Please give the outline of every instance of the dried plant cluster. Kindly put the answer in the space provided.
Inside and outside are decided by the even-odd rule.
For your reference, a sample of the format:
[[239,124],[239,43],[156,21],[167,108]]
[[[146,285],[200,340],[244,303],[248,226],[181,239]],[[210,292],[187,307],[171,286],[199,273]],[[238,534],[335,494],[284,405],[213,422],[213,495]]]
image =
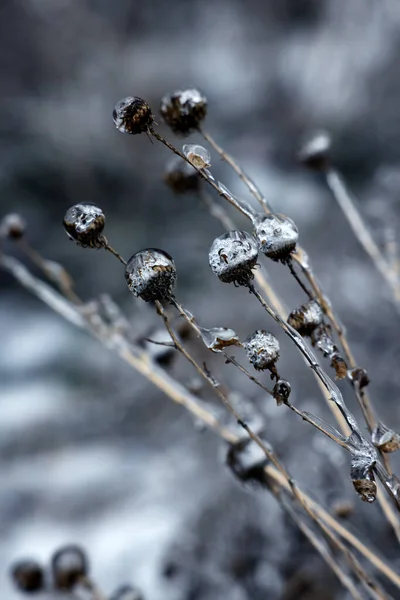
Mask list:
[[[86,330],[146,377],[167,395],[200,419],[228,444],[227,463],[236,477],[243,482],[253,481],[275,496],[282,507],[334,572],[353,598],[389,598],[381,581],[385,578],[400,589],[400,576],[390,564],[379,556],[324,508],[303,491],[272,448],[265,430],[257,430],[249,425],[232,402],[228,386],[220,383],[206,366],[198,363],[188,350],[173,319],[173,314],[179,315],[210,352],[221,355],[228,368],[237,368],[248,381],[248,385],[257,385],[281,406],[292,411],[315,428],[349,453],[349,476],[361,501],[372,503],[377,499],[400,543],[400,482],[392,471],[388,455],[400,448],[400,436],[378,420],[366,390],[369,380],[366,371],[357,364],[338,318],[315,277],[307,254],[299,244],[299,230],[288,216],[274,212],[260,190],[230,155],[225,152],[203,128],[208,102],[200,91],[190,89],[165,96],[161,102],[161,116],[174,133],[184,136],[194,131],[235,171],[259,204],[259,211],[234,195],[212,175],[209,149],[197,144],[185,144],[180,151],[158,132],[154,115],[148,103],[137,97],[127,97],[116,104],[113,114],[114,124],[120,132],[133,135],[144,133],[160,142],[176,155],[165,173],[165,181],[176,194],[196,194],[225,230],[211,245],[208,260],[212,271],[221,282],[247,288],[253,300],[261,305],[267,314],[260,328],[241,341],[234,330],[218,325],[205,329],[188,309],[182,306],[176,295],[177,270],[173,258],[161,248],[133,249],[134,253],[127,262],[109,243],[104,234],[106,218],[101,208],[90,204],[79,204],[68,209],[63,221],[69,238],[82,248],[103,248],[112,253],[124,266],[127,286],[134,296],[153,305],[169,334],[170,342],[152,342],[182,354],[235,420],[231,428],[224,425],[219,414],[173,377],[150,350],[134,342],[126,319],[110,297],[104,296],[89,306],[75,294],[72,278],[63,267],[41,257],[27,242],[25,222],[16,215],[5,216],[1,224],[1,240],[12,239],[42,269],[45,279],[34,277],[24,265],[3,251],[0,255],[0,264],[26,288],[75,325]],[[322,173],[359,239],[392,289],[395,303],[399,301],[399,280],[375,243],[341,178],[330,163],[330,137],[321,133],[309,140],[300,151],[299,158],[303,164]],[[329,404],[336,422],[334,426],[292,404],[291,390],[297,382],[281,378],[279,371],[280,341],[267,328],[272,318],[301,354],[317,380],[324,400]],[[286,315],[281,301],[262,271],[268,259],[280,263],[294,278],[304,293],[304,303]],[[357,422],[333,379],[348,381],[361,408],[369,434],[364,435],[364,425]],[[223,206],[226,201],[249,220],[248,231],[238,230]],[[32,586],[42,586],[44,578],[38,565],[29,562]],[[23,571],[14,570],[14,578],[21,590],[30,591]],[[272,382],[271,389],[259,378],[259,371],[268,371]],[[242,349],[249,362],[245,367],[233,351]],[[331,372],[327,372],[315,352],[330,360]],[[251,450],[258,447],[256,460]]]

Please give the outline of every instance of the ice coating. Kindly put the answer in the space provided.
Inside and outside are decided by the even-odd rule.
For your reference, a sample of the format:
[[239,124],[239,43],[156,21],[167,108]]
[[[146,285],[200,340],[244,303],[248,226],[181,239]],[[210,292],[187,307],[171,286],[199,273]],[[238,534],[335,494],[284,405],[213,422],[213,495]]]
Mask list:
[[400,449],[400,435],[394,431],[386,427],[382,422],[378,422],[377,426],[372,433],[372,441],[375,447],[379,448],[383,452],[387,453],[391,453],[396,451]]
[[198,128],[201,122],[205,118],[207,111],[207,98],[196,89],[189,89],[182,91],[177,91],[172,94],[164,96],[161,102],[160,112],[165,121],[175,133],[187,134]]
[[290,254],[295,250],[299,235],[297,228],[293,221],[288,217],[284,215],[271,213],[261,218],[255,222],[255,234],[261,251],[268,257],[274,260],[284,260],[289,258]]
[[374,502],[376,498],[377,488],[371,464],[361,455],[352,457],[350,476],[355,489],[363,501],[370,503]]
[[209,252],[209,264],[214,273],[222,282],[229,283],[237,282],[240,285],[247,285],[253,278],[252,269],[256,266],[258,255],[258,248],[257,243],[252,235],[244,231],[234,230],[222,235],[214,240]]
[[200,328],[202,339],[205,344],[208,348],[214,352],[219,353],[224,351],[226,347],[234,345],[240,345],[239,339],[235,331],[231,329],[222,327],[215,327],[210,329]]
[[133,97],[129,96],[119,101],[115,106],[113,112],[113,120],[116,127],[121,133],[138,134],[148,131],[154,121],[154,117],[148,104],[142,99],[138,97]]
[[64,227],[70,239],[75,241],[84,247],[88,246],[93,247],[100,247],[104,241],[102,234],[105,224],[105,216],[100,208],[92,204],[77,204],[68,209],[64,217]]
[[145,249],[134,254],[129,260],[125,269],[125,276],[129,289],[136,297],[140,297],[145,301],[153,301],[157,300],[161,301],[170,299],[174,289],[177,278],[175,264],[173,260],[166,252],[156,249]]
[[200,145],[192,144],[185,144],[182,149],[183,153],[192,165],[198,169],[206,168],[211,166],[211,158],[210,154],[207,149]]
[[308,166],[316,169],[326,167],[329,152],[331,147],[331,139],[328,133],[324,131],[318,131],[313,134],[304,144],[300,150],[299,155],[299,160]]
[[[323,312],[318,302],[314,300],[312,300],[292,311],[289,316],[287,321],[289,325],[298,331],[299,334],[303,336],[310,336],[315,330],[315,329],[321,325],[323,321]],[[321,348],[323,351],[328,350],[326,343],[325,348]]]
[[274,335],[264,330],[258,330],[251,335],[247,337],[243,344],[249,361],[253,365],[256,370],[263,370],[271,368],[279,357],[280,347],[279,342]]
[[291,384],[287,380],[279,379],[276,383],[273,390],[273,395],[276,401],[278,406],[287,401],[290,395],[291,391]]

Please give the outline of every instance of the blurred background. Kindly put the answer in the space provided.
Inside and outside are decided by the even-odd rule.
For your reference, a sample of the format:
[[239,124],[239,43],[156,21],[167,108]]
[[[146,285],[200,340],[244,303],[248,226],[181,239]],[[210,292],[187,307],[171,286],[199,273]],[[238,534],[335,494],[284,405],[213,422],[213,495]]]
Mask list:
[[[206,127],[258,183],[276,210],[294,218],[319,279],[346,327],[358,361],[371,375],[371,394],[381,419],[396,430],[400,428],[399,320],[389,290],[354,237],[321,179],[296,164],[296,153],[303,135],[320,126],[332,132],[334,161],[359,199],[359,206],[380,245],[399,231],[400,180],[398,108],[400,104],[400,6],[396,0],[248,0],[138,1],[126,0],[2,0],[0,10],[1,97],[0,188],[1,214],[18,211],[28,222],[28,239],[44,256],[61,262],[75,278],[77,292],[89,301],[102,292],[110,292],[129,316],[135,335],[148,335],[161,324],[152,309],[129,294],[120,263],[103,251],[83,250],[67,240],[61,221],[68,206],[80,202],[94,202],[106,212],[108,239],[126,259],[141,247],[161,247],[175,257],[179,276],[178,297],[204,325],[234,327],[241,338],[263,326],[278,334],[282,347],[280,373],[292,382],[294,403],[332,421],[308,368],[245,291],[219,283],[208,268],[208,246],[223,230],[195,196],[175,197],[163,182],[163,171],[171,157],[166,148],[143,137],[123,135],[115,129],[111,115],[115,102],[127,95],[144,97],[157,115],[161,96],[179,89],[198,87],[209,100]],[[110,352],[52,312],[0,272],[0,596],[9,600],[20,598],[9,582],[8,569],[14,559],[31,555],[45,562],[59,545],[70,542],[82,543],[91,557],[93,577],[107,594],[123,582],[137,584],[148,600],[334,599],[347,597],[325,565],[268,494],[239,486],[226,467],[224,445]],[[349,478],[349,456],[250,385],[221,361],[207,355],[208,365],[241,394],[241,410],[251,418],[250,400],[257,403],[270,440],[299,482],[329,507],[348,499],[355,506],[349,522],[400,568],[399,550],[377,504],[365,505],[355,496]],[[305,299],[285,268],[267,262],[269,276],[291,310]],[[252,200],[236,176],[212,153],[212,172],[240,197]],[[178,358],[170,368],[184,382],[196,386],[195,373]],[[339,384],[351,409],[360,416],[347,382]],[[175,138],[156,116],[160,131],[180,146],[184,141]],[[207,402],[215,403],[206,390],[198,391]]]

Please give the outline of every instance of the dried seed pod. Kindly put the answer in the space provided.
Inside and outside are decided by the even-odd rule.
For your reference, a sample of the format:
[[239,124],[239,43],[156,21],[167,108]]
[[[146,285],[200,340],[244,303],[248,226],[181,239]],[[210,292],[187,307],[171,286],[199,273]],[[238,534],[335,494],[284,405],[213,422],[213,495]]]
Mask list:
[[289,398],[291,391],[291,384],[287,380],[279,379],[276,383],[273,389],[273,395],[276,401],[278,406],[279,406],[286,402]]
[[143,600],[142,594],[136,589],[129,585],[123,585],[114,592],[110,598],[110,600]]
[[227,453],[226,462],[228,466],[236,478],[243,482],[247,482],[266,485],[265,467],[268,462],[264,454],[257,445],[251,444],[249,439],[246,438],[230,445]]
[[11,572],[14,583],[19,590],[26,593],[33,593],[43,589],[44,581],[44,575],[43,570],[40,564],[33,560],[23,560],[25,561],[20,561],[13,566]]
[[19,215],[15,213],[11,213],[4,216],[0,223],[0,237],[7,237],[14,240],[22,239],[26,229],[26,223],[24,219]]
[[201,333],[202,339],[206,346],[215,353],[219,353],[224,351],[228,347],[234,345],[240,346],[241,345],[238,337],[235,331],[231,329],[227,328],[220,327],[216,327],[211,329],[199,328]]
[[348,372],[349,379],[351,380],[353,384],[358,386],[360,390],[367,386],[370,382],[367,371],[365,369],[361,368],[354,368]]
[[165,95],[161,102],[160,112],[164,120],[175,133],[186,135],[197,129],[205,117],[207,112],[207,99],[197,89],[190,89],[183,91],[177,91],[170,95]]
[[131,292],[145,301],[162,301],[169,300],[173,293],[175,286],[177,277],[175,264],[171,256],[162,250],[151,248],[136,252],[129,260],[125,269],[125,278]]
[[201,180],[198,171],[182,159],[177,156],[168,166],[164,176],[164,181],[170,188],[174,192],[178,194],[183,194],[192,192],[196,193],[200,190]]
[[299,161],[308,167],[317,170],[325,170],[329,165],[329,156],[331,145],[331,138],[325,131],[320,131],[313,134],[303,145],[298,154]]
[[331,366],[335,371],[336,375],[336,379],[342,379],[346,378],[348,370],[347,364],[342,356],[338,352],[334,352],[330,357],[331,361]]
[[69,238],[83,247],[92,247],[96,248],[103,247],[106,242],[105,238],[102,234],[105,224],[105,216],[100,208],[92,204],[78,204],[69,208],[65,214],[63,224]]
[[323,323],[323,313],[318,301],[312,300],[292,311],[287,320],[288,324],[292,327],[302,336],[309,336]]
[[299,235],[297,227],[291,219],[285,215],[281,214],[271,214],[261,217],[255,221],[255,235],[259,245],[260,251],[273,260],[278,261],[285,261],[290,257],[291,253],[295,250]]
[[274,369],[275,364],[279,357],[280,347],[279,342],[274,335],[264,330],[257,330],[254,333],[247,337],[243,344],[245,350],[249,361],[253,365],[256,370]]
[[68,545],[59,549],[53,556],[51,562],[54,585],[57,589],[61,589],[70,590],[87,576],[88,570],[88,563],[86,555],[83,549],[76,545]]
[[240,285],[247,285],[254,277],[252,270],[256,266],[258,255],[258,248],[257,243],[253,236],[246,232],[234,230],[222,235],[214,240],[209,252],[209,264],[214,273],[222,282],[229,283],[236,283]]
[[377,426],[372,433],[372,441],[375,446],[376,447],[383,452],[387,453],[391,453],[396,451],[400,449],[400,435],[392,430],[388,428],[382,423],[378,422]]
[[371,503],[375,501],[377,492],[377,489],[371,463],[370,461],[366,461],[364,457],[355,456],[352,460],[350,476],[354,487],[361,499],[365,502]]
[[150,106],[142,99],[138,97],[126,97],[118,102],[115,106],[113,112],[113,118],[115,126],[121,133],[136,134],[145,133],[149,131],[153,125],[154,119]]
[[183,153],[191,164],[197,169],[202,169],[207,168],[211,166],[211,159],[210,154],[207,149],[200,145],[196,144],[185,144],[182,148]]

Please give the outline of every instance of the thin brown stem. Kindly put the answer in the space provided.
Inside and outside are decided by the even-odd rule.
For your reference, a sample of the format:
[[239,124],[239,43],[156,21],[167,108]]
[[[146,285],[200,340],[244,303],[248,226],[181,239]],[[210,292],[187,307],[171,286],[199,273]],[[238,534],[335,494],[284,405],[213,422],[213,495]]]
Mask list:
[[107,243],[109,242],[105,242],[104,246],[103,246],[105,250],[106,250],[116,257],[125,267],[127,263],[127,262],[112,246]]

